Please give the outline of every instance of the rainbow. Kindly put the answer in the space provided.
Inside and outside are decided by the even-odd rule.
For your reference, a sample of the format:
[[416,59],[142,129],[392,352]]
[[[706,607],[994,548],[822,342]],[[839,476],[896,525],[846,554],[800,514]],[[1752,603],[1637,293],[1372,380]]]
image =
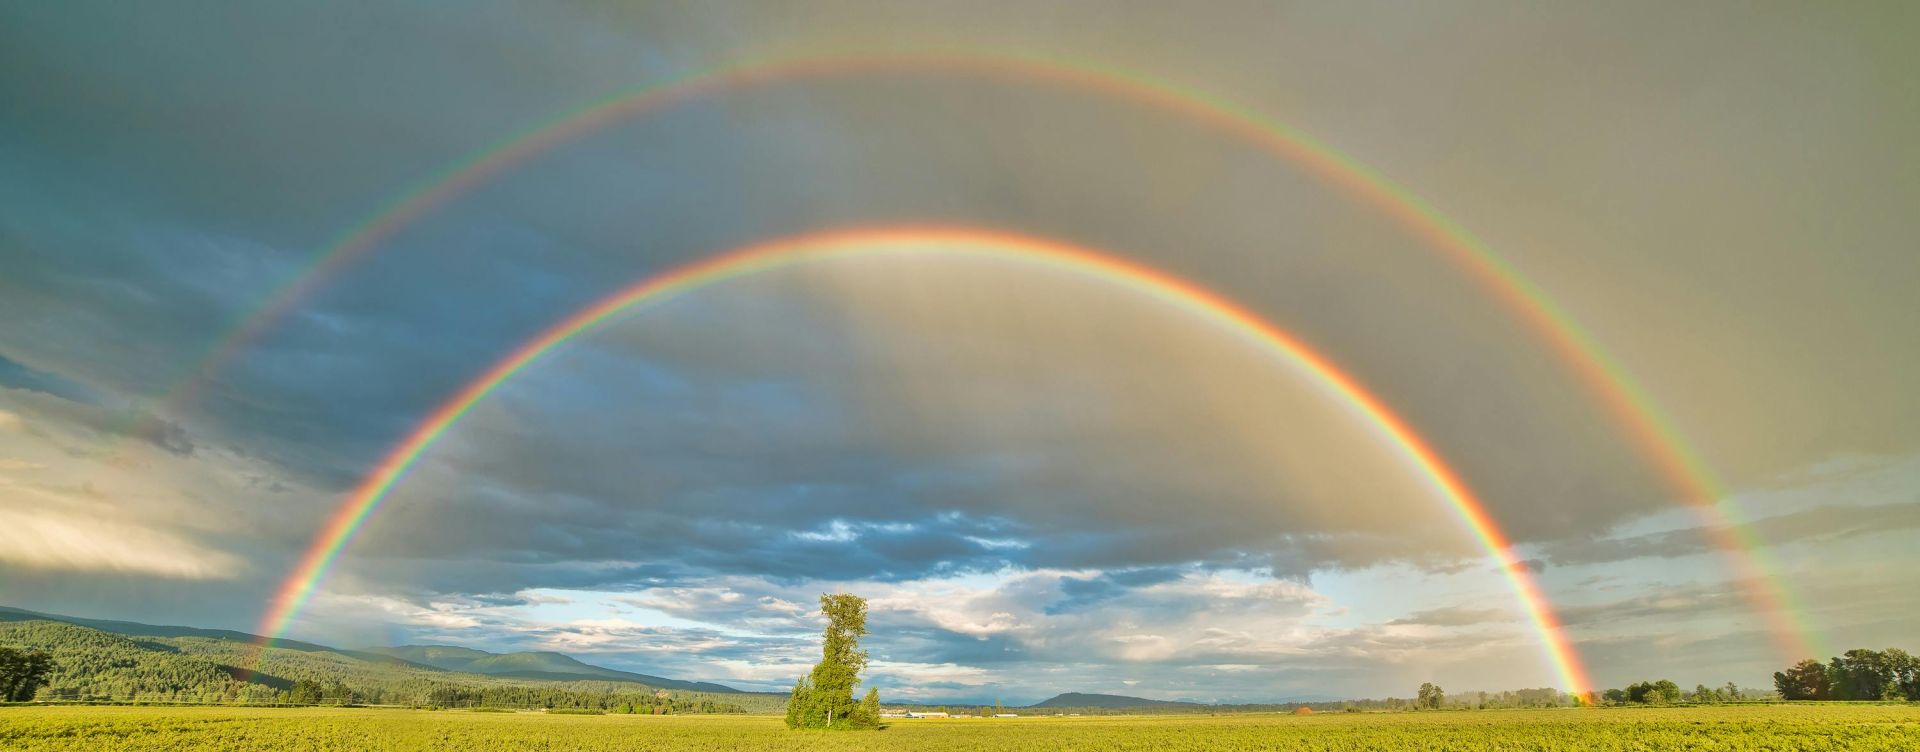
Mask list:
[[1322,354],[1238,304],[1196,284],[1137,262],[1045,239],[990,230],[938,227],[853,228],[792,236],[752,245],[654,275],[586,306],[511,351],[434,410],[366,476],[334,514],[276,594],[259,630],[269,642],[285,631],[343,551],[415,463],[473,407],[522,370],[575,337],[617,317],[724,281],[812,261],[867,254],[967,254],[1075,273],[1151,297],[1232,331],[1296,366],[1375,429],[1437,490],[1499,565],[1539,635],[1561,680],[1578,696],[1593,686],[1541,589],[1485,507],[1449,465],[1407,423],[1375,395]]
[[1467,230],[1416,195],[1358,161],[1299,130],[1229,102],[1142,75],[1045,58],[976,54],[798,57],[706,70],[594,102],[507,137],[434,174],[328,244],[312,265],[266,298],[265,303],[226,335],[143,415],[158,417],[190,404],[208,381],[312,293],[401,228],[499,174],[539,154],[614,123],[695,98],[752,87],[861,74],[970,76],[1091,91],[1184,116],[1206,127],[1253,144],[1317,176],[1348,195],[1375,206],[1481,281],[1541,336],[1620,421],[1635,444],[1695,511],[1737,575],[1783,657],[1790,659],[1826,654],[1811,626],[1794,620],[1804,612],[1766,557],[1764,542],[1757,538],[1728,497],[1728,490],[1653,398],[1622,365],[1541,289]]

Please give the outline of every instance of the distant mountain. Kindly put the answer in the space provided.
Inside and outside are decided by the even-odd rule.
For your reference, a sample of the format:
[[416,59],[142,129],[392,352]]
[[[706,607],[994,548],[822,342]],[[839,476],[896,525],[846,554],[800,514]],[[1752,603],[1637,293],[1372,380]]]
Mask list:
[[1034,708],[1122,708],[1184,706],[1200,706],[1200,703],[1154,700],[1135,697],[1105,694],[1077,693],[1064,693],[1027,707]]
[[520,652],[500,654],[462,647],[433,645],[363,648],[359,652],[371,653],[451,671],[521,678],[556,680],[591,680],[636,682],[660,688],[719,693],[737,693],[741,690],[719,684],[678,680],[606,668],[585,663],[564,654],[553,652]]

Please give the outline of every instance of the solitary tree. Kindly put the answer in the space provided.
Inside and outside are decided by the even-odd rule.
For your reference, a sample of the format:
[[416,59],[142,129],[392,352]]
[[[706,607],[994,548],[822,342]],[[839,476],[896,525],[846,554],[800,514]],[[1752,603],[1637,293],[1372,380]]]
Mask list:
[[1423,709],[1439,709],[1444,702],[1444,691],[1437,685],[1430,682],[1422,684],[1418,690],[1416,706]]
[[856,702],[852,693],[861,672],[867,665],[867,653],[858,647],[858,639],[867,634],[865,599],[849,594],[821,595],[821,608],[828,621],[824,636],[822,661],[816,665],[810,674],[797,682],[789,701],[787,723],[790,728],[878,728],[878,692],[869,691],[872,713],[867,712],[869,702]]
[[1743,699],[1742,695],[1739,688],[1734,682],[1731,681],[1723,688],[1725,697],[1729,701],[1739,701]]
[[0,647],[0,700],[22,702],[31,700],[39,687],[48,683],[47,675],[52,669],[51,657],[47,653]]

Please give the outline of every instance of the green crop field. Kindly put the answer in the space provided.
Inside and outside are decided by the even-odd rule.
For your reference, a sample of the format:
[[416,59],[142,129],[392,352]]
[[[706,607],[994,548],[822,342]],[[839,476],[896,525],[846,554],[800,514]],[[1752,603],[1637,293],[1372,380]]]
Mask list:
[[920,720],[896,720],[878,732],[795,732],[774,717],[569,715],[380,709],[288,709],[117,707],[17,707],[0,709],[0,750],[309,750],[313,752],[391,750],[849,750],[1423,750],[1889,750],[1920,750],[1920,707],[1779,705],[1640,709],[1580,709],[1366,714],[1183,716]]

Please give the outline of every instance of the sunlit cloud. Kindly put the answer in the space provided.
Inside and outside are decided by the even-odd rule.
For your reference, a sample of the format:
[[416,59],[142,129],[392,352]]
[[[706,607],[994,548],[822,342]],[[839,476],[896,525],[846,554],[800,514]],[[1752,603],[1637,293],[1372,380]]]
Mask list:
[[85,500],[0,480],[0,494],[6,494],[10,504],[0,507],[0,561],[19,569],[41,569],[89,572],[129,572],[188,579],[232,579],[247,568],[242,559],[165,531],[132,525],[117,520],[117,507],[101,499]]

